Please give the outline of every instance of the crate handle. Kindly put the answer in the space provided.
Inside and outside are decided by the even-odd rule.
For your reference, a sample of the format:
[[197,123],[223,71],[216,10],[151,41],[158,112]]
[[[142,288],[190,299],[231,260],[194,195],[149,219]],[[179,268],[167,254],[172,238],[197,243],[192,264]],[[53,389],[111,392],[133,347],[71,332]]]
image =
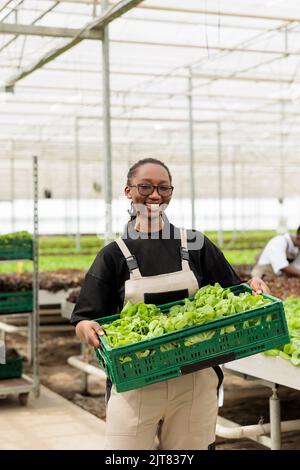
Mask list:
[[232,352],[227,354],[219,356],[218,357],[206,360],[202,360],[202,361],[191,364],[186,365],[181,367],[180,369],[181,371],[181,375],[183,375],[191,373],[202,369],[219,365],[228,362],[235,360],[236,356],[235,353]]
[[99,362],[101,362],[101,364],[104,370],[107,371],[107,364],[105,358],[101,349],[102,348],[97,348]]

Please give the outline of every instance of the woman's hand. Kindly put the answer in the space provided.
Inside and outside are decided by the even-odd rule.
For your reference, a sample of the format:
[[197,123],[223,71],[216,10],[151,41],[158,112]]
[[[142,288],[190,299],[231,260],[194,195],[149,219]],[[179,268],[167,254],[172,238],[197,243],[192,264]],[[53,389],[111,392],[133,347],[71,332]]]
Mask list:
[[255,295],[258,295],[264,293],[270,294],[270,290],[263,280],[257,277],[254,277],[247,281],[247,284],[252,288],[254,296]]
[[87,320],[81,320],[76,326],[76,334],[80,341],[88,344],[97,348],[100,346],[100,342],[98,336],[99,335],[101,336],[105,334],[98,322]]

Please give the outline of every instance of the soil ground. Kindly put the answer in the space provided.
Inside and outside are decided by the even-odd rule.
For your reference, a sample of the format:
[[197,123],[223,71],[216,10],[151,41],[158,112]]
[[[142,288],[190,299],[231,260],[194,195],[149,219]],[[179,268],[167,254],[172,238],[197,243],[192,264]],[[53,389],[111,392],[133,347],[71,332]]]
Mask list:
[[[95,378],[89,377],[88,395],[81,393],[81,372],[67,364],[68,357],[80,354],[80,345],[73,332],[60,333],[40,333],[40,365],[41,383],[62,396],[100,418],[105,420],[104,386]],[[224,404],[219,411],[219,415],[243,425],[256,424],[261,420],[267,423],[269,422],[269,398],[271,390],[253,381],[247,380],[226,371],[224,381]],[[300,419],[300,392],[286,387],[279,387],[279,394],[281,401],[281,414],[282,420]],[[217,437],[217,450],[265,450],[268,448],[248,439],[230,440]],[[26,355],[27,351],[26,337],[19,335],[6,335],[7,347],[14,347],[22,354]],[[282,449],[300,449],[300,430],[299,432],[287,433],[282,434]]]

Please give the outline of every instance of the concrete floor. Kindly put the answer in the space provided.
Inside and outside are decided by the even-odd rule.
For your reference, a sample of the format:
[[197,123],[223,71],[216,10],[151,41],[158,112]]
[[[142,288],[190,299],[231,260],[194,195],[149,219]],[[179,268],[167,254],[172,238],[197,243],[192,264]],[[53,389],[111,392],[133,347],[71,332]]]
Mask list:
[[103,441],[105,422],[77,406],[42,385],[40,397],[36,399],[30,394],[27,406],[20,407],[17,396],[11,395],[5,398],[0,398],[0,450],[99,450],[103,449]]

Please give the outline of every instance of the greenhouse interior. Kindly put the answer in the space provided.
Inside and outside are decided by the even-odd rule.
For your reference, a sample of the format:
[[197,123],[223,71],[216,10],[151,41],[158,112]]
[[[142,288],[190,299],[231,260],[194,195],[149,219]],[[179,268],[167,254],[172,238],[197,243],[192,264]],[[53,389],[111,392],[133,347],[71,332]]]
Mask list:
[[102,450],[108,458],[113,450],[173,451],[228,450],[300,450],[300,213],[300,113],[300,4],[289,0],[0,0],[0,450]]

